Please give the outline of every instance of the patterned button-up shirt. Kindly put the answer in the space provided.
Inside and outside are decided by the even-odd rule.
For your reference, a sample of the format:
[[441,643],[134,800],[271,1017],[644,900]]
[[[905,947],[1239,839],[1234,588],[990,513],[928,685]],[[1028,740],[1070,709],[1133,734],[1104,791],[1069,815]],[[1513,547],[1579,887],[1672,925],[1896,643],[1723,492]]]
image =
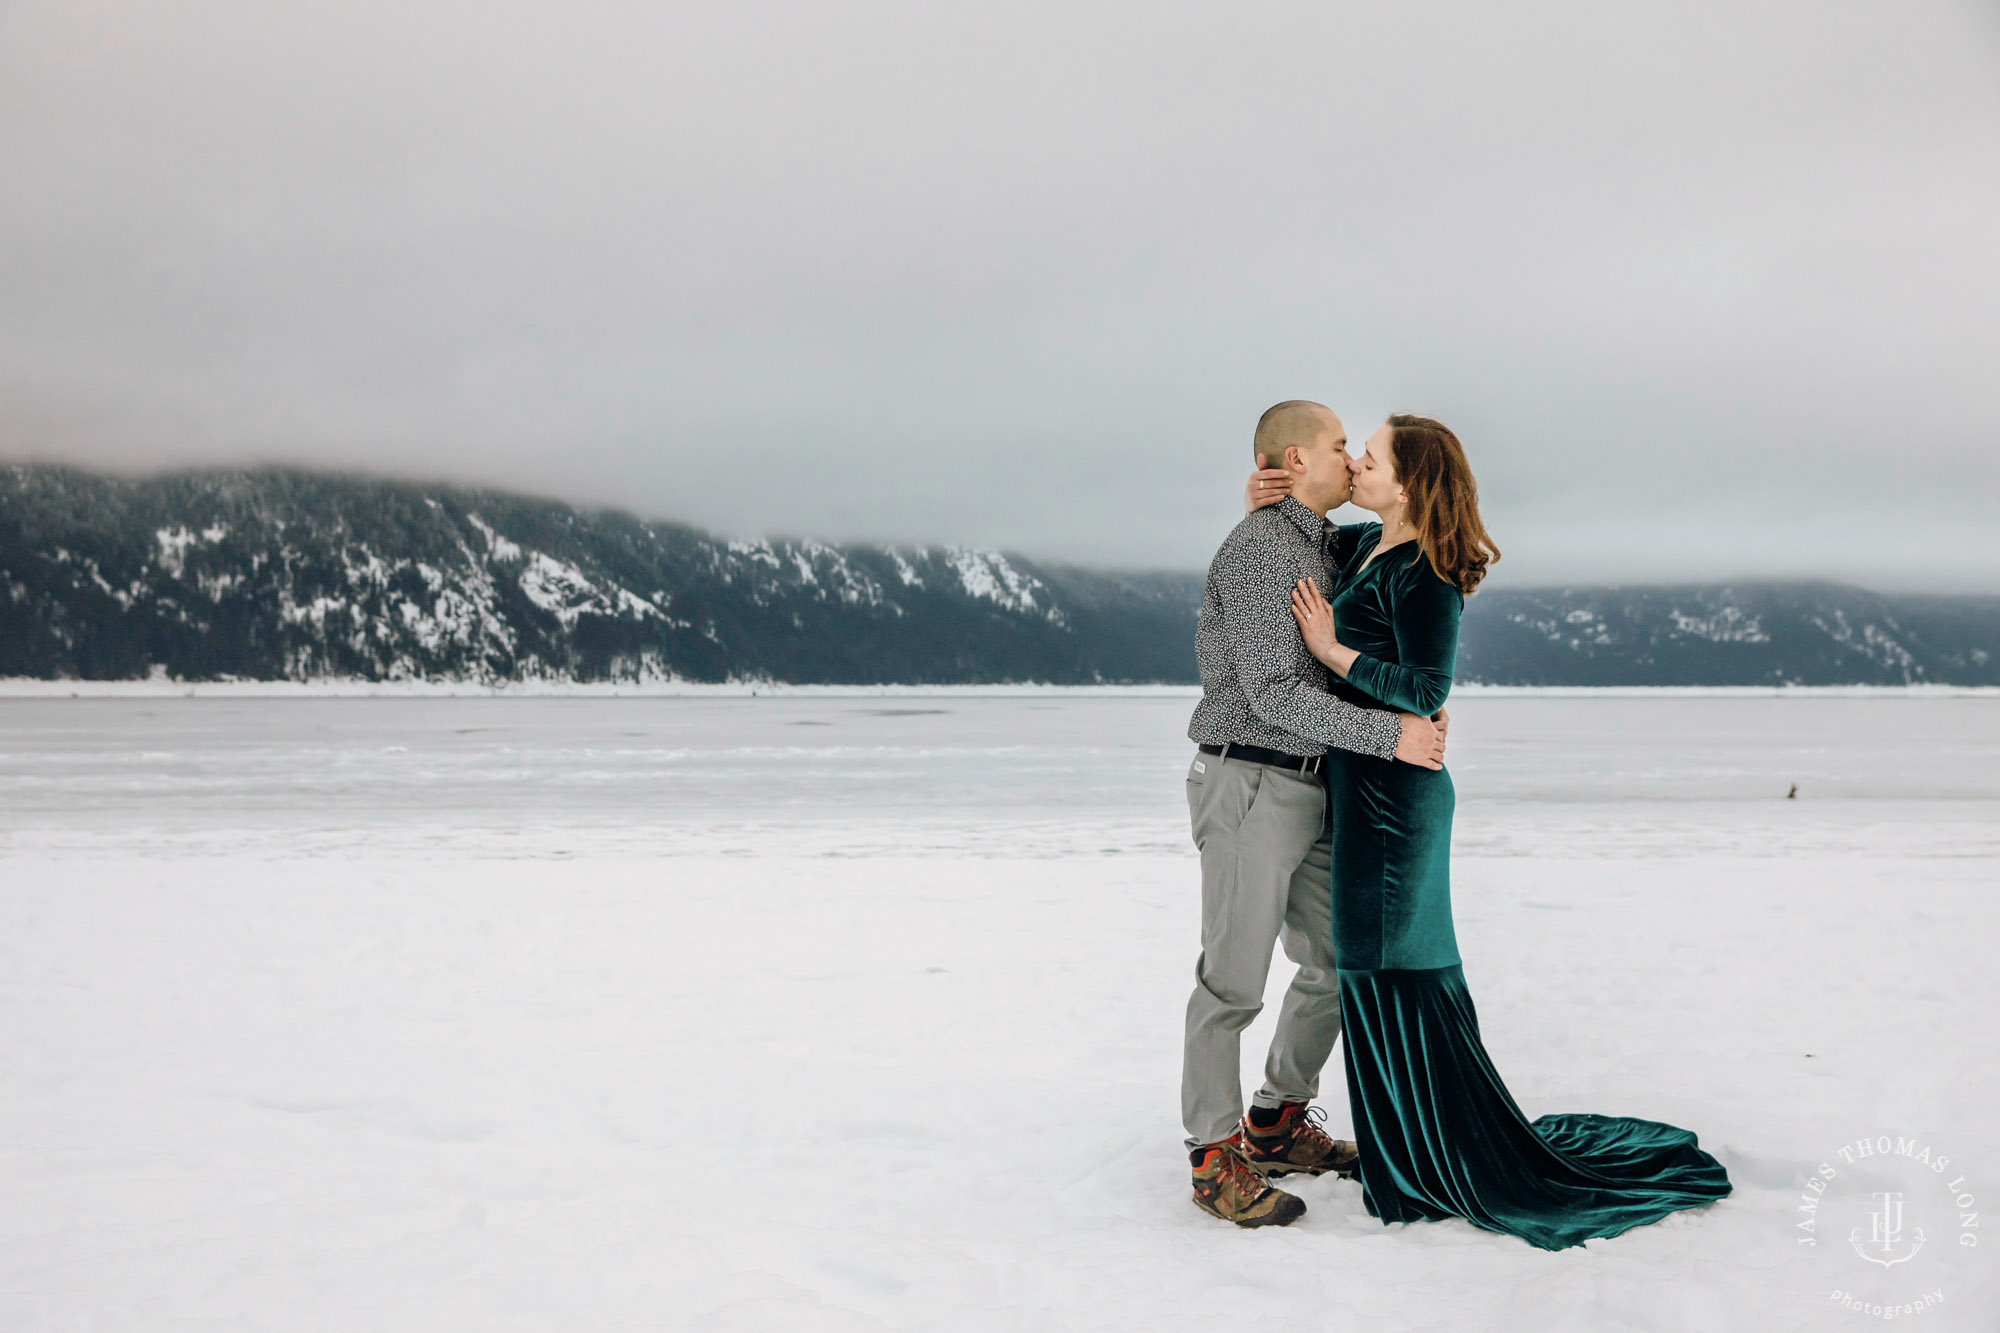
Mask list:
[[1330,746],[1390,759],[1400,739],[1401,721],[1396,712],[1356,707],[1328,693],[1328,670],[1309,653],[1290,610],[1290,592],[1297,579],[1311,577],[1331,601],[1335,563],[1328,546],[1337,530],[1297,499],[1290,497],[1247,515],[1222,544],[1210,566],[1196,633],[1196,655],[1205,693],[1191,719],[1187,735],[1197,743],[1257,745],[1300,756],[1319,756]]

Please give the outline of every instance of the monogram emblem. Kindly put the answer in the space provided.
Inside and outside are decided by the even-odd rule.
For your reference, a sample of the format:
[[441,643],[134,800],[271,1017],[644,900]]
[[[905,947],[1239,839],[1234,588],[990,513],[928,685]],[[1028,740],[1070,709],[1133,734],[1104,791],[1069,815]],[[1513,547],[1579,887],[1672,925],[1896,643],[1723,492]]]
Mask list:
[[1866,1249],[1860,1239],[1860,1230],[1857,1226],[1850,1232],[1850,1243],[1858,1255],[1869,1262],[1888,1267],[1905,1262],[1914,1257],[1924,1244],[1925,1235],[1921,1227],[1914,1229],[1914,1239],[1905,1252],[1895,1253],[1903,1240],[1903,1192],[1877,1192],[1872,1195],[1878,1204],[1871,1214],[1871,1236]]

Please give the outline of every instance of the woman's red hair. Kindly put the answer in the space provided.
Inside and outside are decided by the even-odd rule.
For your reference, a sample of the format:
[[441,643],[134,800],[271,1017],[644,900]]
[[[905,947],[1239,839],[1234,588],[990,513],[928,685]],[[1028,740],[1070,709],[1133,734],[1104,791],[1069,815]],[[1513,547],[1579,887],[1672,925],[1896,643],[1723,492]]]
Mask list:
[[1407,516],[1417,532],[1417,542],[1437,574],[1464,594],[1472,594],[1500,553],[1485,529],[1478,509],[1476,484],[1460,442],[1451,430],[1432,418],[1399,413],[1387,419],[1392,429],[1390,448],[1398,483],[1407,497]]

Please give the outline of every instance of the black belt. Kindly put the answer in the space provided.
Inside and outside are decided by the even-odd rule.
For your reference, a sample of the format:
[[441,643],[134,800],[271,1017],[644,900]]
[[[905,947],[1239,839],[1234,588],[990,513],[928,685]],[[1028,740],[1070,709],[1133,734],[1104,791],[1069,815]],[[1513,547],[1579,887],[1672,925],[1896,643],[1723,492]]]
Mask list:
[[1318,773],[1324,765],[1323,757],[1301,757],[1259,746],[1237,743],[1219,745],[1205,744],[1198,745],[1199,751],[1227,759],[1231,758],[1294,770],[1303,774]]

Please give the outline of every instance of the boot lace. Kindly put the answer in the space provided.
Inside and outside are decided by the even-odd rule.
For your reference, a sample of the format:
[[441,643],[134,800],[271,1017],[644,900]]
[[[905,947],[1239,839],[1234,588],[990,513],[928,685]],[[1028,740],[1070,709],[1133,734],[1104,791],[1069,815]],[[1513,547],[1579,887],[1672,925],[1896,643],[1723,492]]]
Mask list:
[[1316,1104],[1312,1104],[1305,1107],[1295,1132],[1316,1144],[1318,1140],[1331,1141],[1330,1135],[1326,1134],[1327,1114],[1324,1108]]
[[1308,1105],[1294,1129],[1295,1139],[1309,1148],[1314,1158],[1345,1163],[1353,1154],[1338,1150],[1337,1143],[1326,1131],[1327,1119],[1325,1109],[1317,1105]]
[[1234,1188],[1245,1203],[1257,1198],[1270,1187],[1249,1165],[1242,1153],[1240,1141],[1233,1139],[1225,1143],[1223,1150],[1224,1158],[1219,1167],[1219,1185]]

